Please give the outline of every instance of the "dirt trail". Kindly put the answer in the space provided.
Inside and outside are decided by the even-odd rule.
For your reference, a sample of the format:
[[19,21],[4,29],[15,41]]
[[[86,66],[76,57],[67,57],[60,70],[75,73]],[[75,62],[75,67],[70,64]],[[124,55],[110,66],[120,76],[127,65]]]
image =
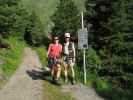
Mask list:
[[[39,70],[41,67],[42,66],[35,51],[33,51],[29,48],[25,48],[24,51],[21,65],[20,66],[16,72],[5,86],[1,91],[0,89],[0,100],[51,100],[43,93],[47,90],[44,90],[44,80],[41,78],[38,77],[41,75],[41,70]],[[60,88],[61,89],[63,93],[68,92],[70,92],[75,99],[76,100],[104,100],[104,99],[97,95],[94,89],[87,87],[81,84],[79,85],[62,85],[62,89]],[[51,85],[53,85],[52,83]]]
[[44,100],[43,97],[44,90],[42,89],[44,89],[43,84],[43,80],[34,80],[28,75],[28,71],[29,72],[32,70],[37,69],[35,70],[39,69],[40,66],[41,68],[41,63],[40,65],[39,60],[37,54],[29,48],[25,48],[24,50],[22,63],[16,72],[5,86],[1,91],[0,89],[0,100]]
[[82,84],[77,84],[79,85],[66,85],[62,86],[63,90],[63,92],[71,92],[73,96],[76,100],[106,100],[102,98],[97,94],[96,94],[95,90],[93,88],[87,87]]

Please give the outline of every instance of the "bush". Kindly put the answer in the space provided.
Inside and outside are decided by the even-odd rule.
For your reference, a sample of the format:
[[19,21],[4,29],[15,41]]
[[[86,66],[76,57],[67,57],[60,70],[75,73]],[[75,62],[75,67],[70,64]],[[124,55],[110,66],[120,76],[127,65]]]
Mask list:
[[1,49],[0,52],[0,59],[1,59],[5,62],[3,63],[5,64],[1,65],[1,69],[4,75],[5,77],[6,75],[6,78],[12,77],[11,76],[19,66],[21,62],[21,58],[23,49],[25,47],[25,43],[21,41],[20,42],[17,38],[11,37],[7,39],[2,39],[4,42],[5,43],[9,44],[10,48],[8,49]]
[[97,78],[97,80],[95,82],[95,88],[97,93],[101,96],[109,100],[132,100],[133,96],[132,97],[132,92],[127,90],[124,90],[118,87],[114,87],[113,84],[112,84],[107,81],[104,80],[106,79]]
[[[92,48],[90,48],[86,50],[86,63],[87,71],[91,72],[96,73],[100,70],[101,66],[101,61],[100,57],[96,54],[96,51]],[[76,55],[77,59],[76,57],[77,65],[81,68],[83,65],[83,54],[80,49],[79,51],[78,49],[77,53],[77,57]]]
[[99,78],[97,78],[96,82],[95,80],[96,84],[96,90],[102,92],[100,91],[106,92],[104,91],[109,91],[111,87],[109,85],[106,81]]
[[101,60],[99,56],[97,55],[96,51],[92,48],[91,48],[87,50],[86,53],[86,59],[87,71],[90,72],[97,74],[101,67]]
[[[91,83],[96,79],[97,75],[97,74],[101,68],[101,60],[98,55],[97,55],[95,50],[92,48],[90,48],[86,50],[86,63],[87,77],[87,82],[90,82]],[[77,54],[76,59],[77,63],[76,67],[77,65],[76,70],[76,74],[78,78],[78,79],[83,79],[83,73],[84,75],[83,71],[80,70],[83,70],[83,54],[81,50],[77,50]],[[83,80],[79,80],[81,81]]]

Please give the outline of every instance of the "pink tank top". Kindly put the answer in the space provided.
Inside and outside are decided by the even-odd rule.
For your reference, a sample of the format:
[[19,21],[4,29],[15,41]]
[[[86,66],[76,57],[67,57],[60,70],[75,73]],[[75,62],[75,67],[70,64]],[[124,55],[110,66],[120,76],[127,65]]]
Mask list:
[[50,44],[49,49],[49,53],[48,57],[54,58],[55,57],[60,57],[60,55],[62,51],[62,45],[60,44]]

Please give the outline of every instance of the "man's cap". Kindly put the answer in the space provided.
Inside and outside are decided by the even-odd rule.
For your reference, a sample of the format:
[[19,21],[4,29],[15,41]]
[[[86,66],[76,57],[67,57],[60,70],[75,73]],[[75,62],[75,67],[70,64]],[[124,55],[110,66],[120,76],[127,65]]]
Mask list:
[[65,37],[69,37],[70,39],[70,33],[65,33]]

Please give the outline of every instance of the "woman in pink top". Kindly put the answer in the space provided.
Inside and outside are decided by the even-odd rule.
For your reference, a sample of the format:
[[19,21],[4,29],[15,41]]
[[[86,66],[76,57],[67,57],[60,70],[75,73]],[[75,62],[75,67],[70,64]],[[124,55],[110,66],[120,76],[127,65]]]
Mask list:
[[48,62],[49,66],[51,69],[51,73],[54,83],[55,81],[58,85],[58,80],[60,77],[61,72],[61,68],[60,64],[61,62],[60,61],[62,50],[62,46],[59,42],[59,39],[56,35],[53,39],[53,43],[50,44],[48,50],[47,57],[48,55]]

